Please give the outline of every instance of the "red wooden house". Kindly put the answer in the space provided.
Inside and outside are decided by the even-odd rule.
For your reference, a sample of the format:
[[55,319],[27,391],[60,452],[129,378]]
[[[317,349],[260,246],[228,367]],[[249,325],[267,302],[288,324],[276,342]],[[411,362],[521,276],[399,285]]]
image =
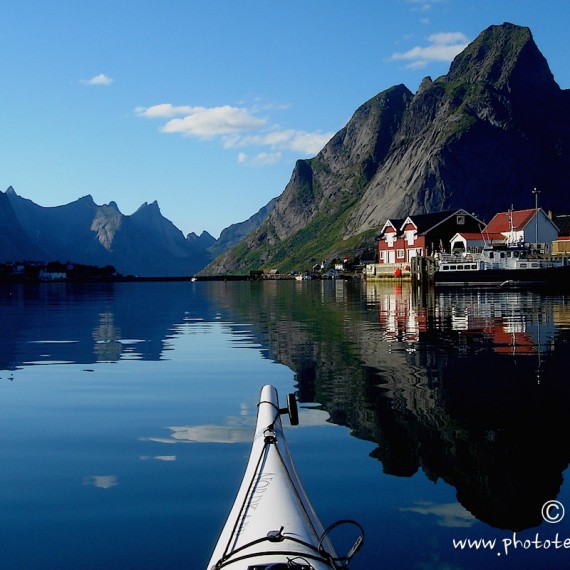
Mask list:
[[379,264],[388,263],[403,263],[408,264],[414,256],[432,255],[438,251],[445,251],[449,249],[451,238],[459,232],[480,232],[485,224],[474,216],[462,209],[428,214],[411,215],[403,219],[387,219],[377,239],[378,247],[378,260]]

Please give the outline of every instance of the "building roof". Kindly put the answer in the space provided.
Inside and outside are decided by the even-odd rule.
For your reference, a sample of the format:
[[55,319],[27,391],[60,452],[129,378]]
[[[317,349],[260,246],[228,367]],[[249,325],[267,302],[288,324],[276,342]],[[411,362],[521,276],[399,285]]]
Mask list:
[[392,227],[396,229],[396,232],[398,232],[403,223],[405,219],[403,218],[388,218],[384,224],[382,228],[378,237],[380,237],[385,234],[386,229],[388,226]]
[[533,208],[524,210],[501,212],[496,214],[485,228],[484,233],[499,233],[523,230],[533,218],[537,210]]
[[462,209],[443,211],[434,213],[411,215],[406,218],[400,227],[402,229],[406,222],[411,221],[416,227],[419,234],[424,234],[431,230],[438,225],[455,215],[465,215],[472,216],[468,212]]
[[[421,214],[414,214],[410,215],[405,218],[391,218],[387,219],[376,239],[381,239],[385,234],[386,227],[389,225],[396,228],[398,235],[402,235],[403,229],[407,223],[413,223],[417,230],[418,234],[422,235],[425,234],[454,215],[462,215],[474,217],[473,215],[462,209],[456,209],[433,213]],[[480,226],[484,226],[483,221]]]
[[488,243],[503,243],[506,238],[502,233],[493,233],[483,232],[485,233],[477,232],[459,232],[453,236],[452,240],[459,236],[463,238],[468,241],[482,241]]
[[460,236],[467,240],[481,240],[485,239],[482,233],[478,232],[479,233],[458,232],[455,236]]

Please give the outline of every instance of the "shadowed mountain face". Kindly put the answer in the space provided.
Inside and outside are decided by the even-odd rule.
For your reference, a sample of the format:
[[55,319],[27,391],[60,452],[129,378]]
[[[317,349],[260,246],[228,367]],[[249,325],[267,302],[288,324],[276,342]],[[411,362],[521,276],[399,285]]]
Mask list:
[[265,224],[248,236],[242,244],[217,260],[206,269],[208,273],[237,271],[260,266],[291,267],[310,258],[323,259],[351,250],[379,230],[386,218],[463,208],[488,221],[496,211],[502,211],[513,205],[519,208],[533,206],[532,188],[540,188],[541,207],[563,214],[570,209],[570,198],[566,182],[570,175],[570,93],[557,85],[528,28],[506,23],[483,31],[452,63],[448,74],[434,80],[426,77],[414,95],[403,84],[384,91],[361,106],[342,130],[338,132],[315,158],[297,162],[290,181]]

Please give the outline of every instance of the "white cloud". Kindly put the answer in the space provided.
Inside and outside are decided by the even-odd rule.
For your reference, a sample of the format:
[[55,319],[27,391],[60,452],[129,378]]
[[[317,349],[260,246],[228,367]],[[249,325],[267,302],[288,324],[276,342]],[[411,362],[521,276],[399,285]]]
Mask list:
[[[331,132],[324,133],[318,132],[313,133],[292,129],[284,129],[276,125],[271,125],[266,118],[260,116],[256,113],[262,109],[258,104],[254,110],[241,106],[226,105],[217,107],[177,106],[167,103],[146,107],[136,107],[133,113],[138,117],[167,120],[160,128],[161,132],[205,139],[218,138],[225,149],[260,148],[252,158],[244,152],[238,152],[237,159],[238,163],[259,166],[275,164],[281,160],[283,152],[292,152],[297,154],[312,155],[317,154],[335,133]],[[274,110],[277,106],[263,105],[265,110]],[[282,104],[279,109],[285,109]]]
[[270,165],[278,163],[281,159],[282,155],[280,152],[270,153],[263,152],[256,155],[253,160],[253,164],[260,166]]
[[110,85],[114,80],[104,74],[99,74],[89,79],[81,80],[80,82],[85,85],[96,86],[103,86]]
[[168,118],[180,115],[187,115],[195,112],[199,112],[203,107],[181,106],[175,106],[169,103],[165,103],[148,107],[139,107],[135,108],[135,113],[137,116],[149,118]]
[[260,152],[255,155],[251,156],[244,152],[239,152],[237,156],[237,160],[239,164],[251,166],[266,166],[275,164],[279,163],[282,157],[282,152]]
[[425,12],[431,10],[433,4],[437,4],[446,1],[444,0],[407,0],[407,3],[414,6],[411,10],[416,11]]
[[171,462],[176,461],[177,457],[176,455],[157,455],[155,456],[140,456],[139,459],[144,461],[149,460],[154,460],[158,461]]
[[265,125],[266,121],[249,113],[246,109],[227,105],[221,107],[205,108],[193,108],[191,113],[181,118],[170,119],[161,129],[165,133],[180,133],[189,136],[194,136],[202,138],[210,138],[210,137],[250,131],[257,129]]
[[467,528],[473,526],[476,521],[475,517],[462,506],[458,503],[451,503],[439,504],[426,501],[424,502],[416,502],[416,506],[412,507],[400,508],[401,511],[419,513],[417,514],[436,516],[438,526],[456,528]]
[[149,441],[168,444],[205,442],[208,443],[241,443],[251,441],[252,433],[251,427],[204,425],[200,426],[175,426],[166,428],[172,431],[170,437],[158,437],[142,438],[143,441]]
[[274,130],[253,135],[226,137],[223,144],[227,148],[240,148],[256,146],[267,146],[274,150],[287,150],[305,154],[314,154],[318,153],[334,134],[333,132],[323,133],[309,133],[292,129],[287,129],[283,130]]
[[468,42],[468,38],[461,32],[452,32],[448,33],[439,33],[428,36],[428,46],[416,46],[409,50],[404,52],[395,52],[391,57],[391,61],[410,61],[407,67],[413,69],[423,68],[432,62],[449,62],[467,46]]
[[[169,434],[163,437],[141,437],[140,440],[150,442],[172,445],[194,443],[222,443],[226,444],[241,443],[250,443],[255,431],[256,416],[250,414],[249,406],[242,404],[240,416],[229,416],[225,418],[224,425],[171,426],[163,429],[170,430]],[[318,426],[327,428],[331,426],[329,413],[317,408],[303,407],[298,410],[301,418],[299,429],[304,429]],[[146,455],[140,456],[141,460],[155,460],[172,461],[176,460],[176,455],[161,455],[151,456]]]
[[290,148],[292,150],[296,150],[310,154],[319,152],[326,143],[331,139],[334,134],[333,132],[325,133],[309,133],[298,131],[291,141]]
[[224,146],[227,148],[240,148],[254,146],[269,146],[273,148],[279,146],[283,147],[291,138],[295,131],[293,130],[275,130],[267,132],[263,132],[253,135],[227,137],[224,141]]
[[108,489],[117,486],[117,476],[113,475],[93,475],[91,476],[87,476],[83,478],[83,485],[93,486],[99,488],[104,489]]
[[464,45],[468,42],[468,38],[461,32],[444,32],[438,33],[429,36],[428,41],[429,41],[436,45]]

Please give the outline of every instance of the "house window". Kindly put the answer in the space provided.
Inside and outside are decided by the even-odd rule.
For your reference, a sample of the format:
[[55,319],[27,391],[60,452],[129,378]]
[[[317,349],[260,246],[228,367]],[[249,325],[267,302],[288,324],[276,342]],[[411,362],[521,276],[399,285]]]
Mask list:
[[386,250],[385,252],[384,250],[380,252],[380,260],[381,258],[382,263],[386,263]]
[[421,257],[423,254],[423,249],[421,248],[417,248],[416,251],[416,255]]
[[465,225],[465,216],[463,215],[457,215],[456,218],[456,224],[459,225]]
[[397,252],[397,258],[399,259],[403,259],[404,257],[404,250],[402,249],[398,249]]
[[416,231],[414,230],[408,230],[406,231],[405,232],[405,237],[408,245],[413,245],[413,244],[415,240]]

